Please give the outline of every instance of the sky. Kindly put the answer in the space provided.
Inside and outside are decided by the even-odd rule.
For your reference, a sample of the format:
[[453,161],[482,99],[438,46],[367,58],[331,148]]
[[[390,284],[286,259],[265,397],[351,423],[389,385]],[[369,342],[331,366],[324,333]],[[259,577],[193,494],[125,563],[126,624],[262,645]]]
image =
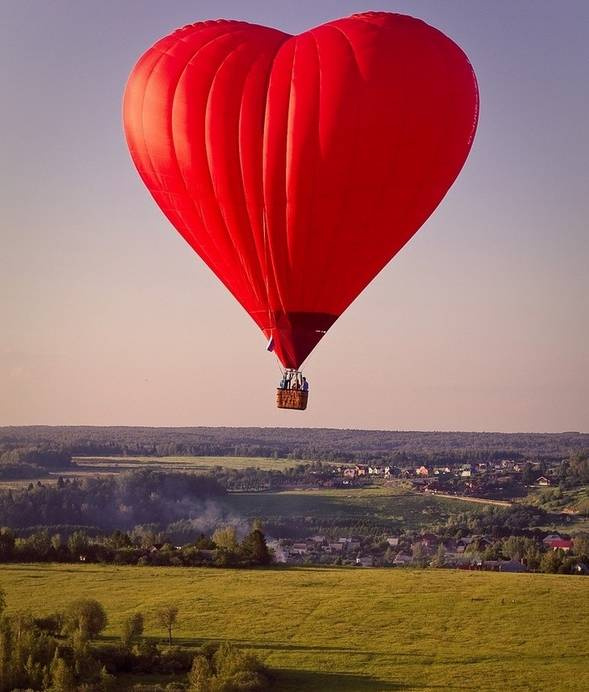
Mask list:
[[[402,430],[589,431],[589,187],[587,183],[589,95],[587,87],[589,4],[586,0],[405,0],[261,0],[75,1],[1,0],[0,11],[0,424],[331,427]],[[279,368],[257,327],[171,226],[149,196],[130,161],[121,126],[121,99],[126,79],[137,58],[160,37],[185,24],[217,17],[242,19],[296,33],[334,18],[371,9],[401,12],[421,18],[447,34],[465,50],[477,74],[481,98],[479,128],[471,154],[459,178],[431,218],[334,325],[305,364],[311,388],[307,412],[278,411],[274,404]]]

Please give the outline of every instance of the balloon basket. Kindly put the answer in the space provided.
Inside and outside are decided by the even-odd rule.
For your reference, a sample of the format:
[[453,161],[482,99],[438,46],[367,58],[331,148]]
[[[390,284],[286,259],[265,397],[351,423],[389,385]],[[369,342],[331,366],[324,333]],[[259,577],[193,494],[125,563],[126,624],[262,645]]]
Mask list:
[[305,410],[307,406],[308,398],[308,391],[289,389],[277,389],[276,397],[277,407],[282,409]]

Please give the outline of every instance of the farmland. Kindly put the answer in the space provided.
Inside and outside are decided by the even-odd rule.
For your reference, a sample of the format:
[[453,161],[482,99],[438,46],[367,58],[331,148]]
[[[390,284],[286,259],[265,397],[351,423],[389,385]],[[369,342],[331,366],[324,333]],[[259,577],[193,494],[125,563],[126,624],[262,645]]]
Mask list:
[[106,637],[118,637],[123,617],[139,609],[147,616],[146,634],[161,639],[164,634],[154,623],[152,615],[157,606],[173,599],[181,609],[177,634],[182,645],[193,646],[209,640],[229,641],[253,651],[278,673],[277,690],[452,690],[588,690],[589,672],[585,663],[589,654],[589,601],[585,579],[567,576],[503,574],[441,570],[314,568],[250,570],[114,567],[91,565],[4,565],[0,567],[0,584],[6,591],[9,613],[23,607],[39,614],[55,611],[81,595],[101,600],[110,615]]
[[256,468],[265,471],[283,471],[299,464],[309,462],[261,457],[173,456],[156,457],[150,456],[73,456],[74,467],[42,473],[37,477],[21,479],[0,480],[0,489],[25,487],[31,482],[41,481],[48,484],[55,483],[59,477],[80,479],[108,475],[114,475],[141,469],[147,469],[174,472],[208,473],[217,467],[239,470],[249,468]]

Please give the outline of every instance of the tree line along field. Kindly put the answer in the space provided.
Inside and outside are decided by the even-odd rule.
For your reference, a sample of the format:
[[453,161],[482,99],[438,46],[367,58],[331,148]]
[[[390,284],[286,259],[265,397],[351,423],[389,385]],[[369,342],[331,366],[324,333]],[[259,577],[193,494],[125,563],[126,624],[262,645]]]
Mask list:
[[24,608],[40,615],[55,612],[82,595],[102,602],[110,616],[106,637],[120,637],[123,618],[138,610],[146,615],[146,633],[162,640],[166,634],[152,620],[157,607],[172,600],[179,606],[178,641],[184,646],[196,646],[206,641],[226,641],[252,651],[277,673],[276,690],[344,690],[361,692],[365,690],[589,690],[589,601],[586,581],[571,576],[487,573],[445,570],[296,568],[292,569],[232,570],[115,567],[91,565],[1,565],[0,585],[6,592],[8,614]]

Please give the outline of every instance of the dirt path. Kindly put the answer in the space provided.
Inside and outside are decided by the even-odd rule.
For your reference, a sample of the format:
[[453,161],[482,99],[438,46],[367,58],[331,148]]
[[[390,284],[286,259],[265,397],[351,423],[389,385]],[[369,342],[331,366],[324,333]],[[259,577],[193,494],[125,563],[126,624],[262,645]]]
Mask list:
[[482,504],[490,504],[492,505],[509,507],[514,503],[507,501],[497,500],[480,498],[467,496],[455,495],[440,493],[431,493],[430,495],[435,497],[439,497],[458,500],[475,503]]

